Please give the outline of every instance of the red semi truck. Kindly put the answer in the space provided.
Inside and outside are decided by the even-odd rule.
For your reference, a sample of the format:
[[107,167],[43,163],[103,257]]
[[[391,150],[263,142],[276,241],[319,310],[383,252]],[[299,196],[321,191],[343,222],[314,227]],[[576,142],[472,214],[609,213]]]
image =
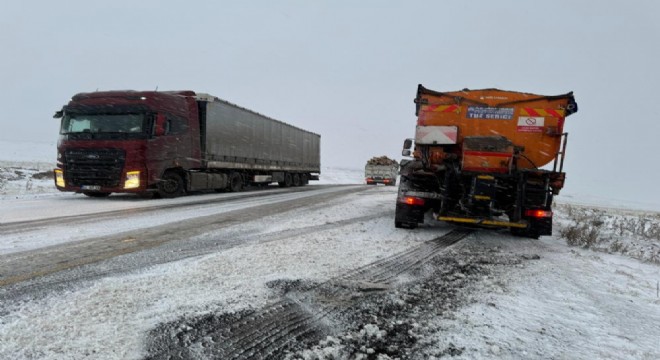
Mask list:
[[187,91],[108,91],[78,94],[54,116],[61,119],[55,175],[55,184],[60,191],[79,192],[92,197],[105,197],[112,193],[156,194],[161,197],[178,197],[190,191],[213,190],[240,191],[245,185],[277,183],[282,187],[306,185],[309,180],[317,180],[320,173],[320,136],[316,134],[270,118],[209,95]]

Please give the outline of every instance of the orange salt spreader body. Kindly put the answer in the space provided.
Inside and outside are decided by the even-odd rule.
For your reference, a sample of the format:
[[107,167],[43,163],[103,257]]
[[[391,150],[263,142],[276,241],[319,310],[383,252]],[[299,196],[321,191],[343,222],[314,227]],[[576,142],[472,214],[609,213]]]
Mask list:
[[[567,134],[564,130],[565,118],[578,110],[572,93],[550,96],[494,89],[441,92],[430,90],[419,84],[415,100],[417,121],[414,152],[410,152],[413,138],[405,142],[403,156],[412,155],[414,159],[401,162],[401,178],[395,225],[399,227],[414,227],[424,219],[421,214],[431,209],[439,220],[493,227],[509,227],[515,234],[533,237],[551,234],[552,213],[551,208],[552,196],[558,194],[564,183],[563,163]],[[553,161],[552,170],[543,169]]]

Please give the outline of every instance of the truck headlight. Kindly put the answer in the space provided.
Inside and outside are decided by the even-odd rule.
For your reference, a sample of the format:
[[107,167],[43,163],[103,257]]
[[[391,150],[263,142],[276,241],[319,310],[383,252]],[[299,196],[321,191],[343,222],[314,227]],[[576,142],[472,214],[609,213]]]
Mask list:
[[138,188],[140,185],[140,171],[132,171],[126,173],[126,178],[125,182],[124,189],[131,189]]
[[65,187],[65,182],[63,174],[63,171],[60,169],[55,169],[54,172],[55,176],[55,180],[56,186],[61,187]]

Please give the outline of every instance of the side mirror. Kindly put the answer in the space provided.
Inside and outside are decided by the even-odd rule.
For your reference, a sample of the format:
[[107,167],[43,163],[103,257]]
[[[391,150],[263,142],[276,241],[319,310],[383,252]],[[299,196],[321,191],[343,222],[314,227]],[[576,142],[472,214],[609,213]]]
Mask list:
[[404,140],[403,148],[402,152],[402,156],[411,156],[411,149],[413,141],[413,140],[409,138]]
[[160,113],[156,115],[156,119],[154,133],[155,136],[160,136],[165,135],[165,131],[166,121],[165,115]]

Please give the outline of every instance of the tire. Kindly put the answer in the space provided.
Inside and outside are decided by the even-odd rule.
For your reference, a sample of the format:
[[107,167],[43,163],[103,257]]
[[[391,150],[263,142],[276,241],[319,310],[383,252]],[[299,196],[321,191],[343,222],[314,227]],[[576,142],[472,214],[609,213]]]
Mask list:
[[107,197],[112,193],[108,192],[83,192],[83,194],[89,197],[98,198],[102,198]]
[[229,190],[233,192],[240,192],[243,188],[243,179],[240,173],[236,172],[232,172],[230,175],[229,180]]
[[279,186],[282,187],[291,187],[293,182],[293,179],[291,174],[289,173],[285,173],[284,180],[283,182],[278,182]]
[[293,174],[292,179],[293,186],[298,187],[302,185],[301,178],[300,180],[300,175],[296,173],[297,174]]
[[183,177],[179,173],[172,171],[166,171],[161,178],[161,180],[158,184],[158,195],[162,198],[173,198],[181,196],[185,194],[185,187]]
[[307,174],[301,174],[301,183],[303,186],[308,184],[309,182],[309,178]]

